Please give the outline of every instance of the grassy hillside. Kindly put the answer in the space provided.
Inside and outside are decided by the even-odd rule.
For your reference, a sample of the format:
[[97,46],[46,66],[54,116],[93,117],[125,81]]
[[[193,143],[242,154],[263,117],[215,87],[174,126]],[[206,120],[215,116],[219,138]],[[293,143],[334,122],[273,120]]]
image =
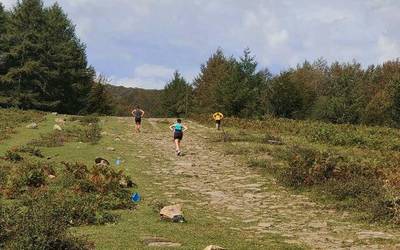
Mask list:
[[[268,247],[283,249],[299,249],[301,245],[285,242],[284,237],[273,234],[267,234],[259,241],[248,241],[249,234],[230,230],[239,222],[231,220],[224,222],[215,219],[214,212],[195,206],[186,207],[185,213],[188,223],[178,224],[160,221],[158,212],[161,206],[171,203],[165,193],[166,187],[155,185],[161,180],[149,173],[150,166],[165,167],[170,162],[161,156],[154,155],[154,148],[138,143],[143,140],[133,140],[133,124],[129,124],[130,119],[85,117],[54,115],[31,111],[0,110],[1,115],[7,114],[17,118],[13,122],[2,120],[0,124],[14,127],[13,133],[3,140],[0,149],[0,246],[9,249],[89,249],[94,247],[98,249],[154,249],[148,244],[160,241],[177,242],[181,245],[180,249],[201,249],[211,244],[218,244],[233,249],[264,249]],[[138,190],[144,199],[137,205],[130,201],[130,194]],[[110,160],[111,166],[94,165],[94,160],[97,156]],[[186,199],[192,195],[187,192],[178,192],[176,199]],[[24,126],[33,121],[38,121],[38,129],[29,129]],[[130,187],[125,184],[132,179],[137,186]],[[62,131],[52,129],[56,123],[62,127]],[[121,166],[115,163],[116,159],[121,159]],[[151,127],[149,123],[145,122],[145,127]]]
[[[400,153],[400,130],[386,127],[373,127],[349,125],[336,125],[327,123],[311,121],[298,121],[286,119],[248,120],[243,119],[229,118],[224,120],[225,132],[211,140],[218,143],[225,141],[224,147],[226,155],[238,155],[251,167],[257,168],[275,176],[280,183],[296,190],[311,191],[318,200],[326,202],[339,208],[354,211],[361,220],[386,222],[392,224],[400,225],[399,179],[400,173],[399,165]],[[213,124],[208,116],[198,116],[194,118],[205,125]]]

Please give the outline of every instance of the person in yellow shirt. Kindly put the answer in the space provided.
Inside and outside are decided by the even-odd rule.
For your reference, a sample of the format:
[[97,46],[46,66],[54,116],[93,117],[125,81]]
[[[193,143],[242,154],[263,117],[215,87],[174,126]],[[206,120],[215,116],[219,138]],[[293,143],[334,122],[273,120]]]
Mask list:
[[216,123],[216,127],[218,131],[221,127],[221,122],[224,117],[222,113],[221,112],[217,112],[213,114],[213,118],[215,121]]

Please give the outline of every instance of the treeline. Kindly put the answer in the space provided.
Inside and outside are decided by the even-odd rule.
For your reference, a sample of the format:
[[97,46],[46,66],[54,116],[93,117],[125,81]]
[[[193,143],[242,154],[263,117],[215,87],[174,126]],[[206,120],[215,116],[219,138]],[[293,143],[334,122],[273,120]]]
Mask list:
[[189,113],[210,113],[219,111],[231,116],[250,118],[261,118],[267,116],[272,116],[299,119],[312,119],[338,123],[364,124],[394,126],[400,126],[400,60],[389,61],[377,66],[372,65],[364,69],[359,62],[343,63],[335,62],[329,65],[325,60],[321,59],[311,62],[306,61],[296,67],[283,71],[276,75],[272,75],[268,69],[258,70],[258,64],[249,49],[245,50],[243,56],[237,59],[233,57],[227,57],[220,48],[201,67],[199,74],[191,84],[184,80],[179,73],[175,73],[173,79],[166,85],[163,100],[166,113],[172,116],[177,116]]
[[17,107],[25,109],[37,109],[47,111],[56,111],[64,113],[88,113],[93,112],[110,113],[109,105],[102,102],[105,98],[104,86],[95,81],[95,70],[88,63],[84,45],[75,34],[75,27],[57,3],[44,8],[42,0],[23,0],[18,2],[10,11],[6,11],[0,2],[0,107]]
[[160,117],[164,116],[163,107],[162,109],[161,102],[162,90],[151,90],[136,88],[129,88],[121,86],[116,86],[108,84],[106,86],[105,84],[106,92],[111,96],[112,114],[119,116],[129,116],[136,105],[145,110],[147,117]]

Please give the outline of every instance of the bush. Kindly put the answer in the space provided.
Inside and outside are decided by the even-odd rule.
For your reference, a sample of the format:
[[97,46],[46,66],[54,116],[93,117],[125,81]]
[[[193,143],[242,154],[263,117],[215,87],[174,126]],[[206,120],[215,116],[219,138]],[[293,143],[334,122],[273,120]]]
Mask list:
[[80,136],[79,137],[82,142],[86,142],[94,144],[98,143],[98,142],[101,138],[101,128],[98,123],[92,123],[94,124],[90,124],[82,129],[80,132]]
[[25,207],[14,206],[6,207],[0,207],[0,230],[0,246],[10,249],[90,249],[91,245],[85,240],[72,236],[67,230],[69,226],[62,216],[58,217],[53,216],[56,208],[49,198],[42,197],[37,200],[30,203]]
[[53,132],[46,134],[41,134],[39,139],[32,140],[32,141],[28,143],[28,146],[49,147],[60,147],[64,145],[64,144],[68,139],[66,135],[61,131],[53,131]]
[[43,158],[44,157],[40,149],[32,146],[26,145],[24,146],[22,146],[16,149],[16,151],[23,153],[27,153],[31,155],[31,156],[35,156],[41,158]]
[[23,160],[23,157],[13,150],[7,150],[5,154],[5,159],[9,161],[16,162],[18,162]]

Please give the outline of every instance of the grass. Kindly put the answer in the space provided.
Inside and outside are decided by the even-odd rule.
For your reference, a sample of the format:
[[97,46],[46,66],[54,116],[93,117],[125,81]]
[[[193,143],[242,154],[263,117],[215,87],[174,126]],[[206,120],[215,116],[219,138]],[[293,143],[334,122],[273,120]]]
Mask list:
[[[95,157],[101,157],[109,160],[113,168],[124,170],[138,186],[138,190],[143,198],[135,210],[119,210],[112,212],[120,217],[116,223],[111,223],[104,225],[91,225],[76,227],[69,230],[76,236],[84,236],[95,245],[96,249],[147,249],[143,239],[147,237],[159,237],[183,244],[180,249],[202,249],[208,245],[213,244],[220,245],[230,249],[301,249],[301,246],[285,243],[285,238],[275,234],[265,234],[263,239],[252,240],[250,233],[239,232],[229,229],[238,225],[240,219],[223,223],[215,219],[213,213],[206,208],[197,206],[197,201],[184,206],[184,215],[188,222],[183,224],[176,224],[160,221],[159,216],[154,207],[154,203],[165,203],[169,198],[164,196],[165,187],[155,185],[159,180],[147,172],[150,167],[161,167],[165,164],[172,164],[159,156],[142,158],[135,157],[143,152],[152,152],[153,148],[147,148],[139,142],[131,139],[130,131],[133,131],[133,124],[128,127],[116,118],[108,117],[103,117],[100,122],[107,135],[98,140],[96,144],[88,143],[77,140],[68,140],[58,147],[42,147],[39,142],[36,147],[44,158],[56,163],[63,161],[74,162],[80,162],[89,166],[93,165]],[[32,140],[41,138],[41,134],[51,134],[56,116],[47,114],[36,130],[25,129],[23,125],[15,129],[15,133],[0,145],[0,155],[5,155],[9,149],[25,145]],[[32,152],[38,155],[38,150],[26,149],[21,154],[24,159],[29,160]],[[75,117],[66,121],[66,126],[74,120],[79,120],[82,127],[93,118],[81,120]],[[192,198],[188,192],[178,192],[177,198],[186,199]],[[120,166],[116,166],[115,161],[118,157],[124,161]],[[14,203],[14,201],[0,199],[1,203]],[[121,138],[120,142],[115,140],[116,135]],[[110,145],[115,151],[106,150]]]

